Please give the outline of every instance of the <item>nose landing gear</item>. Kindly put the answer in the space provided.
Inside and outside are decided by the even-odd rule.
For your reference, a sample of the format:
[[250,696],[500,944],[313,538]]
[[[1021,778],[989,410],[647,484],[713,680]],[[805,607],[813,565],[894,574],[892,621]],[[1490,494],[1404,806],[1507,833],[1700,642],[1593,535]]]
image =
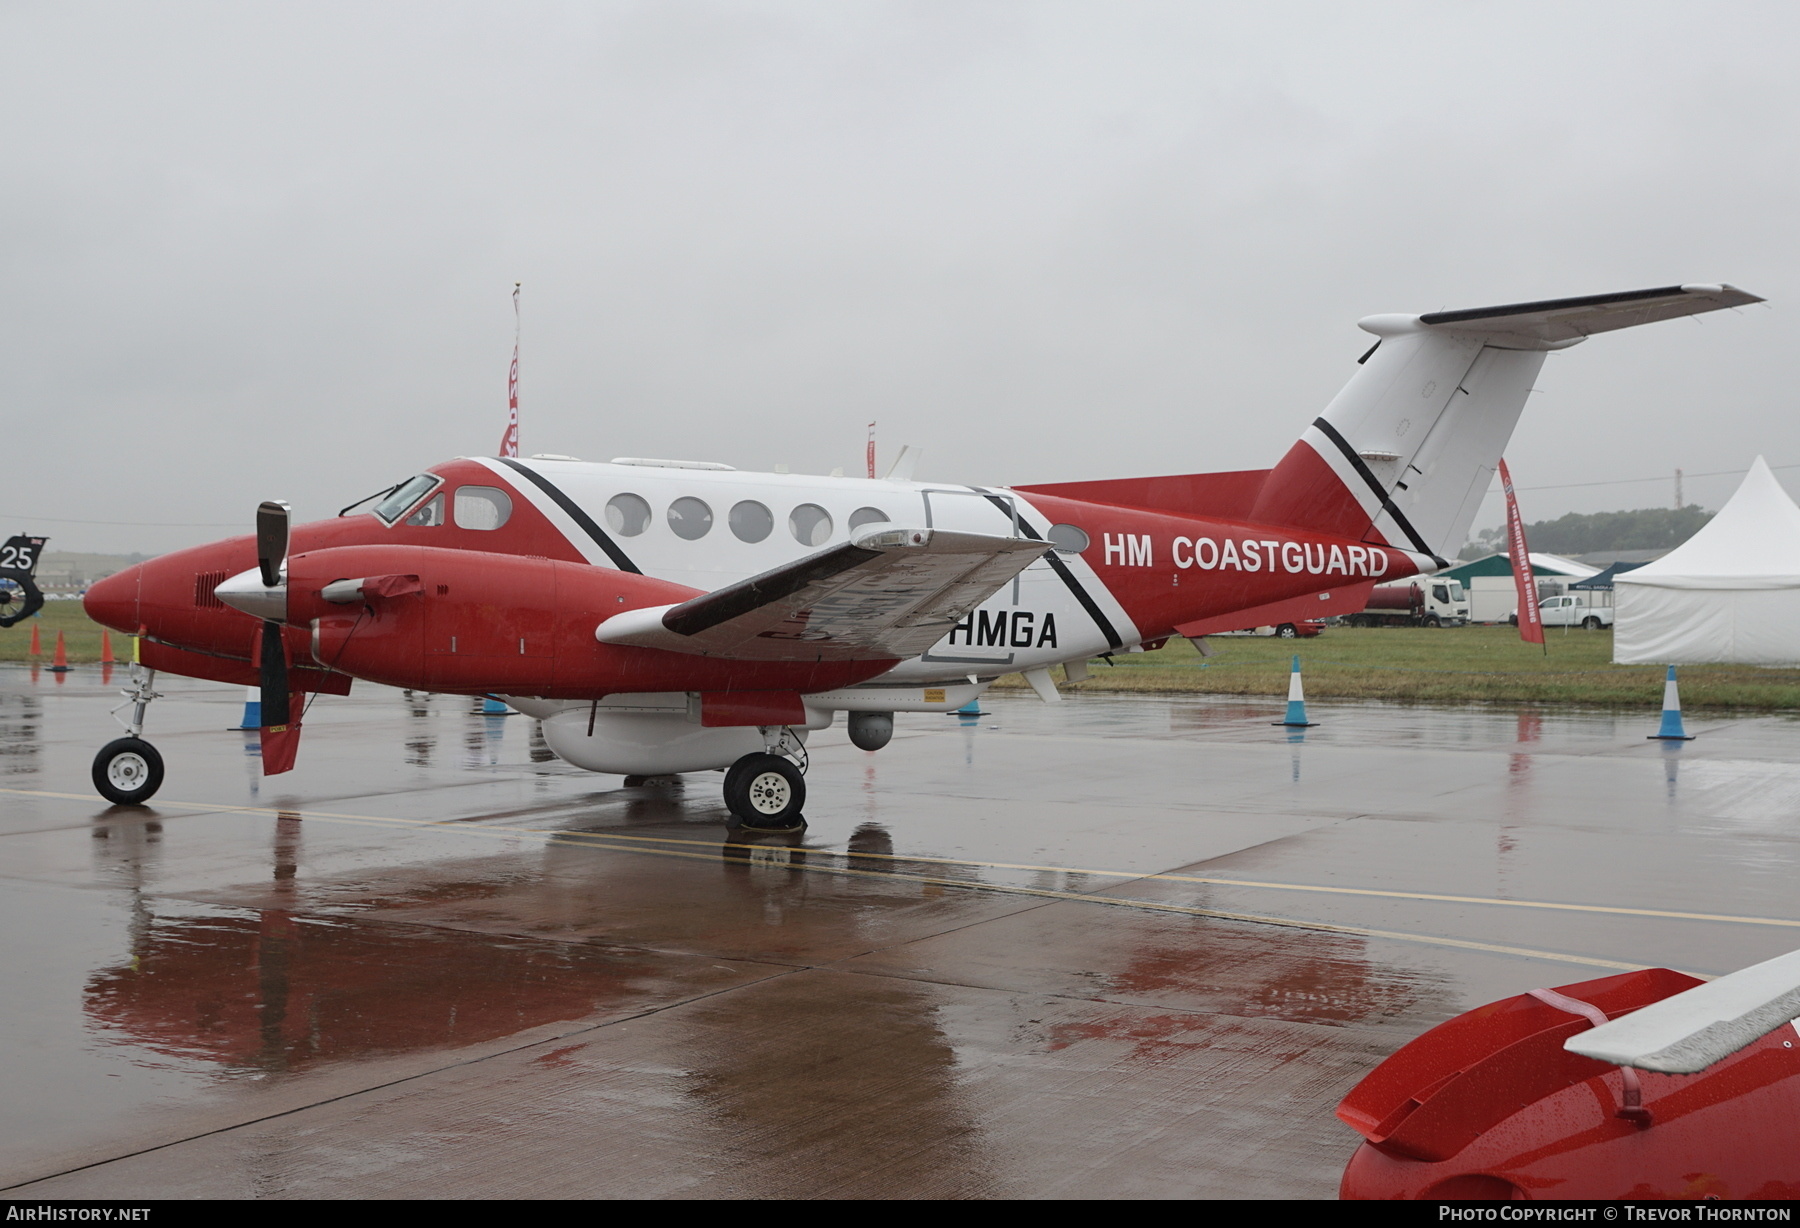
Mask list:
[[113,740],[102,748],[94,760],[92,778],[97,791],[110,802],[120,805],[132,805],[144,802],[160,788],[164,774],[164,766],[159,752],[148,742],[133,736]]
[[149,702],[161,696],[152,688],[156,671],[132,666],[132,689],[122,691],[126,701],[113,709],[115,720],[120,709],[130,706],[133,712],[129,722],[121,720],[128,736],[116,739],[102,747],[93,762],[92,779],[96,790],[111,803],[118,805],[140,805],[156,793],[164,779],[164,765],[159,752],[141,736]]

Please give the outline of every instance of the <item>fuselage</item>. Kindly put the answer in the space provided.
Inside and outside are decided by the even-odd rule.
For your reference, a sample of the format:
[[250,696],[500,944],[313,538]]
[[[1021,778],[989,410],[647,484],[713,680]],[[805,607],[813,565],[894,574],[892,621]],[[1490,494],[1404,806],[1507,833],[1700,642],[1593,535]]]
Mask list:
[[[292,602],[284,634],[305,688],[339,689],[320,680],[326,673],[424,689],[578,700],[619,693],[738,690],[824,691],[861,683],[922,685],[978,680],[1129,649],[1176,634],[1194,634],[1232,613],[1416,573],[1431,562],[1399,549],[1284,527],[1076,498],[1043,490],[752,472],[659,464],[463,458],[435,467],[371,510],[294,527],[290,548]],[[594,628],[617,613],[707,593],[868,533],[891,527],[922,527],[1045,540],[1045,555],[975,609],[931,650],[906,661],[740,662],[595,643]],[[177,672],[252,682],[258,620],[222,604],[211,592],[221,581],[255,566],[255,542],[243,536],[163,556],[94,585],[86,604],[97,621],[146,639],[147,658]],[[324,584],[384,568],[422,576],[424,599],[406,619],[383,619],[317,603]]]

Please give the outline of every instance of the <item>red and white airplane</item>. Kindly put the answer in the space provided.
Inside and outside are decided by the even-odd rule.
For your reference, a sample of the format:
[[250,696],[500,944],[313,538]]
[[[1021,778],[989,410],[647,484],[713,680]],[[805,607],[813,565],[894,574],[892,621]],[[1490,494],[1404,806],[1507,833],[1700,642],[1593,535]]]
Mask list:
[[801,824],[805,737],[845,712],[852,742],[871,751],[887,743],[894,712],[946,712],[966,704],[1000,675],[1020,671],[1047,702],[1056,699],[1050,666],[1080,679],[1090,658],[1188,636],[1361,609],[1373,584],[1437,570],[1461,544],[1546,355],[1599,332],[1762,301],[1729,285],[1687,285],[1469,310],[1367,317],[1360,326],[1377,338],[1347,385],[1273,469],[1001,488],[914,481],[899,471],[882,480],[741,472],[717,463],[628,459],[593,464],[565,457],[453,459],[380,494],[371,511],[289,528],[285,504],[263,503],[256,533],[159,557],[93,585],[85,607],[99,623],[139,637],[129,736],[103,747],[92,770],[97,789],[116,804],[149,799],[164,776],[159,754],[140,736],[156,670],[261,687],[265,773],[292,766],[304,693],[347,694],[353,679],[435,692],[496,696],[541,721],[546,742],[563,759],[592,771],[647,775],[724,769],[727,806],[752,827]]

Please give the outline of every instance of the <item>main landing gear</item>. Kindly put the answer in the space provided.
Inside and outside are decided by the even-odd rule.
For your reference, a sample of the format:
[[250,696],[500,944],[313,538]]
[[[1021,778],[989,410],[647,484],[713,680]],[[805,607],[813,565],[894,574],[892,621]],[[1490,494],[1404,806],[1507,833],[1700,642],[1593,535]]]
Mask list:
[[802,811],[806,794],[804,779],[808,761],[803,745],[790,729],[781,729],[779,738],[770,738],[769,751],[744,755],[727,770],[723,790],[726,806],[745,829],[765,831],[792,831],[806,826]]
[[164,779],[164,765],[159,752],[141,737],[148,703],[161,696],[152,689],[156,671],[132,666],[132,689],[124,691],[125,702],[112,709],[116,720],[120,709],[130,706],[133,714],[129,722],[121,720],[128,736],[112,740],[101,749],[93,762],[92,779],[97,792],[116,806],[142,804],[157,792]]

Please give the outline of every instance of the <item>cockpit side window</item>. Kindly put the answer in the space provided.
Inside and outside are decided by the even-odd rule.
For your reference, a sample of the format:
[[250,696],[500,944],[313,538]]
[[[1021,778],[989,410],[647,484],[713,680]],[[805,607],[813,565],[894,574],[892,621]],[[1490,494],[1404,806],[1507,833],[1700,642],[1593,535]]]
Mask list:
[[405,524],[414,527],[436,527],[445,523],[445,496],[440,492],[422,505],[406,519]]
[[[411,478],[378,504],[373,510],[374,514],[386,524],[391,526],[425,495],[443,481],[433,474],[422,474]],[[441,508],[438,519],[429,523],[442,523]]]

